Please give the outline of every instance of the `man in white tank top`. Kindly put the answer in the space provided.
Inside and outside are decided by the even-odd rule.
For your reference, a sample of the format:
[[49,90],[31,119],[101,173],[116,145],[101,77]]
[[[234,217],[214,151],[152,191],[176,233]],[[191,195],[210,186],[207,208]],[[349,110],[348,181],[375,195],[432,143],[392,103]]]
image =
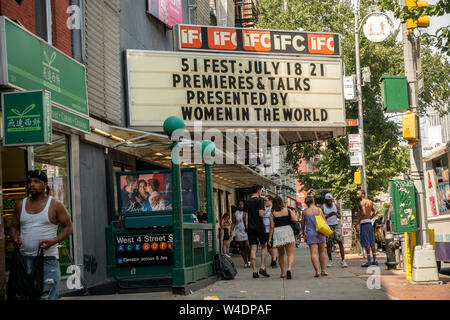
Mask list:
[[334,265],[332,259],[332,252],[334,244],[337,243],[339,246],[341,257],[341,267],[345,268],[347,265],[345,261],[345,258],[343,242],[343,237],[341,233],[338,222],[338,218],[341,218],[339,210],[336,205],[333,201],[333,197],[330,192],[325,195],[325,203],[323,206],[323,210],[327,223],[333,232],[327,239],[327,252],[329,260],[326,267],[331,267]]
[[[44,286],[42,300],[57,300],[59,296],[60,272],[58,249],[57,244],[67,238],[72,234],[73,228],[70,217],[66,209],[61,202],[48,196],[47,192],[48,188],[48,180],[45,172],[38,170],[28,171],[28,191],[30,195],[17,203],[11,229],[11,235],[15,243],[19,248],[26,261],[28,272],[31,272],[32,263],[38,252],[39,247],[44,249]],[[61,232],[57,235],[57,230],[59,225],[63,226]]]

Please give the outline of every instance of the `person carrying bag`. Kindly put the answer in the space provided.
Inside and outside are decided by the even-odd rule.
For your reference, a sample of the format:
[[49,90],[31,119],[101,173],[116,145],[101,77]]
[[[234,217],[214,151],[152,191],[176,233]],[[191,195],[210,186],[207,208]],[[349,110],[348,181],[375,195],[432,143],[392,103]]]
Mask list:
[[37,255],[33,260],[32,264],[28,267],[18,247],[16,245],[14,252],[11,269],[9,276],[7,287],[7,300],[39,300],[43,292],[44,264],[44,250],[40,248]]
[[320,215],[315,216],[316,224],[316,231],[326,236],[330,236],[333,232],[329,226],[328,225],[326,221],[322,216],[323,214],[321,209],[319,209],[320,211]]

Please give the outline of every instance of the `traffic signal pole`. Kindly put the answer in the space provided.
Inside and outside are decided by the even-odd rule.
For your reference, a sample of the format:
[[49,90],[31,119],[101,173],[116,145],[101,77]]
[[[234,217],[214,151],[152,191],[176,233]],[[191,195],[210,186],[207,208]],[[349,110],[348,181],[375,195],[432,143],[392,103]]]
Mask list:
[[[412,283],[423,284],[435,284],[439,283],[439,278],[434,249],[429,240],[427,220],[427,212],[425,200],[424,171],[423,167],[422,146],[420,131],[420,117],[416,117],[416,124],[418,141],[410,148],[410,163],[411,177],[414,183],[416,194],[416,216],[418,224],[418,231],[417,244],[414,249]],[[404,22],[402,25],[402,32],[405,72],[407,77],[409,94],[410,108],[412,112],[418,115],[417,69],[417,65],[421,58],[417,56],[420,39],[415,38],[413,34],[409,32]],[[405,0],[402,0],[402,4],[405,5]]]
[[359,37],[360,27],[359,23],[360,17],[360,1],[358,0],[356,5],[355,14],[355,43],[356,65],[357,94],[358,108],[358,132],[360,136],[361,140],[361,154],[362,158],[361,173],[361,186],[364,191],[366,196],[368,196],[367,189],[366,167],[365,154],[364,132],[363,119],[363,112],[362,89],[361,77],[360,58],[360,54]]

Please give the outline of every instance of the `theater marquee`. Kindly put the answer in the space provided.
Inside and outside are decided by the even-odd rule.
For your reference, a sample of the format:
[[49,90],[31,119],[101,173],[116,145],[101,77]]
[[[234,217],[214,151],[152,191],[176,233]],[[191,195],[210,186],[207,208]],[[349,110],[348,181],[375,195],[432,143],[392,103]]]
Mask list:
[[254,56],[196,53],[181,53],[128,50],[127,56],[129,114],[130,126],[159,128],[166,118],[174,115],[183,118],[188,126],[193,126],[194,121],[202,121],[204,127],[230,128],[228,127],[281,128],[296,130],[303,128],[339,128],[335,134],[342,134],[345,127],[345,116],[341,60],[337,58],[309,57],[288,57]]

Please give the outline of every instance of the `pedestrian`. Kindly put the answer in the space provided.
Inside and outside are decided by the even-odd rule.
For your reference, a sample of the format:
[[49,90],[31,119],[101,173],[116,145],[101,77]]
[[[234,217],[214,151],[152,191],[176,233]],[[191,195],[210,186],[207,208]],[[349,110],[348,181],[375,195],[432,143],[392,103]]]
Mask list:
[[[363,267],[368,267],[371,265],[378,265],[378,262],[376,260],[376,256],[375,239],[374,232],[371,220],[379,213],[374,204],[371,200],[365,198],[366,195],[364,190],[357,190],[357,198],[359,201],[359,208],[360,214],[359,218],[360,232],[360,238],[361,246],[366,249],[367,257],[367,262],[361,265]],[[372,250],[372,254],[373,262],[371,259],[370,250]],[[372,216],[372,212],[374,213]]]
[[[33,262],[38,253],[39,248],[44,249],[43,284],[43,292],[40,300],[57,300],[59,296],[60,278],[60,270],[58,249],[57,244],[68,238],[73,233],[73,226],[69,215],[63,204],[59,201],[48,195],[48,181],[46,173],[40,170],[29,171],[27,176],[29,196],[17,202],[11,228],[11,236],[16,246],[20,248],[20,252],[24,258],[27,271],[30,275],[33,266]],[[57,231],[59,226],[63,227],[58,235]]]
[[[291,226],[291,222],[297,222],[298,220],[297,216],[290,209],[286,208],[281,197],[277,196],[273,199],[272,212],[270,218],[270,232],[269,239],[273,241],[273,246],[277,248],[279,257],[279,264],[281,272],[281,278],[292,279],[292,269],[295,257],[294,255],[295,251],[295,237]],[[286,274],[285,272],[285,261],[284,263],[285,252],[288,259],[288,266]]]
[[[325,218],[321,209],[314,205],[314,198],[311,196],[306,196],[305,202],[308,208],[303,212],[302,219],[302,230],[310,249],[311,259],[313,266],[315,270],[315,277],[326,276],[329,274],[326,271],[326,257],[325,252],[326,240],[326,236],[316,231],[316,216],[320,215]],[[320,264],[321,273],[319,273],[319,260]]]
[[335,244],[338,243],[341,257],[341,267],[344,268],[348,267],[348,266],[345,260],[345,255],[343,243],[343,237],[339,226],[338,219],[341,219],[340,212],[339,208],[336,205],[333,200],[333,197],[331,193],[327,193],[325,196],[325,203],[323,206],[323,212],[326,219],[328,225],[333,232],[327,239],[326,245],[327,247],[328,260],[327,267],[331,267],[334,266],[332,259],[332,252]]
[[[251,196],[246,202],[244,210],[248,213],[248,230],[247,230],[250,247],[250,257],[253,270],[253,278],[259,278],[259,274],[260,274],[268,278],[270,276],[266,271],[267,242],[264,223],[262,219],[265,214],[264,201],[261,197],[263,190],[263,186],[259,185],[255,185],[252,189],[253,192]],[[259,244],[261,248],[261,261],[258,275],[256,264],[256,256],[258,245]]]
[[274,198],[270,195],[266,195],[264,198],[264,202],[266,213],[264,217],[263,218],[263,222],[265,226],[266,235],[267,239],[267,249],[271,256],[271,266],[272,268],[276,268],[276,263],[278,258],[277,256],[278,250],[274,247],[273,246],[273,242],[269,241],[270,227],[270,217],[272,210],[272,202]]
[[229,213],[224,213],[220,221],[220,227],[222,231],[223,235],[222,248],[222,254],[226,255],[226,256],[230,257],[228,253],[228,249],[230,241],[230,217]]
[[244,212],[245,201],[239,200],[237,205],[237,209],[233,214],[232,218],[231,235],[235,230],[235,242],[239,245],[240,251],[244,261],[244,268],[249,268],[251,264],[250,259],[250,249],[248,241],[247,228],[248,217],[247,212]]

